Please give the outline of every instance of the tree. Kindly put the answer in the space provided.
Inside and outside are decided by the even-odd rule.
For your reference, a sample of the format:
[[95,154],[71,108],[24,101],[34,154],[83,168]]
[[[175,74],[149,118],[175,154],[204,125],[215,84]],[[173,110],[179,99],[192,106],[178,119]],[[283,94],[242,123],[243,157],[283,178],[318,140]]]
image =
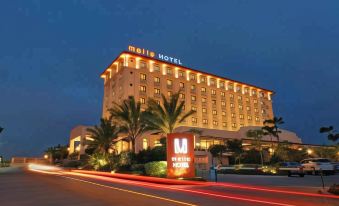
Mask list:
[[227,142],[227,146],[230,151],[232,151],[235,157],[235,163],[237,158],[239,161],[239,163],[240,165],[241,155],[243,152],[242,140],[234,139],[232,140],[228,140]]
[[145,124],[144,117],[144,113],[141,109],[141,104],[138,100],[138,103],[133,96],[129,96],[128,99],[123,101],[120,105],[116,103],[115,102],[113,106],[114,107],[109,110],[111,114],[111,119],[118,125],[119,125],[121,132],[123,132],[127,134],[128,141],[129,140],[132,144],[132,150],[135,154],[136,150],[135,145],[136,139],[140,137],[141,135],[147,131],[149,127]]
[[335,142],[336,141],[339,139],[339,133],[337,133],[336,129],[335,131],[333,126],[328,126],[330,127],[321,127],[319,131],[321,133],[327,133],[328,140]]
[[92,149],[96,152],[105,153],[109,153],[109,149],[112,149],[114,145],[114,140],[118,137],[119,129],[117,126],[112,124],[110,120],[105,119],[101,118],[100,121],[100,125],[98,126],[94,126],[94,128],[88,128],[87,131],[92,134],[91,135],[92,140],[87,141],[88,147],[88,148]]
[[0,127],[0,133],[5,129],[1,127]]
[[212,145],[211,147],[210,145],[209,151],[212,155],[212,164],[213,166],[213,161],[214,157],[218,157],[220,164],[221,162],[222,153],[226,152],[227,150],[227,146],[225,145]]
[[269,119],[264,121],[264,129],[268,132],[273,136],[277,138],[278,143],[278,145],[280,141],[279,137],[279,133],[281,133],[282,132],[277,129],[279,129],[279,125],[284,124],[284,122],[282,118],[283,117],[274,117],[273,119]]
[[162,101],[159,105],[158,102],[152,98],[148,100],[148,107],[145,114],[146,118],[145,119],[148,125],[152,130],[160,132],[164,134],[168,134],[173,132],[176,127],[181,123],[188,117],[195,113],[195,111],[191,110],[187,112],[184,111],[184,107],[185,101],[179,101],[179,93],[175,93],[168,100],[162,93]]
[[261,162],[262,167],[264,163],[263,159],[262,142],[262,138],[264,134],[263,130],[248,130],[246,134],[247,137],[252,138],[253,138],[254,145],[257,150],[259,150]]

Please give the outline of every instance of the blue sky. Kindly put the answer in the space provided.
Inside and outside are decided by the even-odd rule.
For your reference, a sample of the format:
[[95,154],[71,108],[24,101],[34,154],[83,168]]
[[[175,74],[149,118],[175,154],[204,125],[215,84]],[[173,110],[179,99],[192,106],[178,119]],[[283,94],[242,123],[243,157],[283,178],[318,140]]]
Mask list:
[[178,57],[182,60],[183,65],[274,90],[276,94],[273,99],[275,115],[284,117],[286,124],[282,127],[297,133],[305,143],[327,144],[325,136],[318,133],[319,127],[329,125],[339,128],[339,85],[337,81],[339,76],[339,1],[254,1],[248,0],[216,1],[96,1],[94,0],[63,1],[4,1],[0,3],[0,126],[6,128],[0,136],[0,153],[9,157],[13,155],[41,155],[45,148],[60,143],[65,145],[68,141],[70,129],[78,124],[93,125],[98,122],[101,114],[103,83],[99,75],[112,60],[130,44],[135,45]]

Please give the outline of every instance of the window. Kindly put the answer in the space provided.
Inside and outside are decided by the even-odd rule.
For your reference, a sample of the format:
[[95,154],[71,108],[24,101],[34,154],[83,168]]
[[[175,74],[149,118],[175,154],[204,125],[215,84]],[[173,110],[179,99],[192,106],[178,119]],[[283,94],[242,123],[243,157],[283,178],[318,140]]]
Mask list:
[[160,89],[156,88],[154,89],[154,93],[160,95]]
[[172,80],[167,80],[167,84],[168,86],[172,86]]
[[207,99],[206,98],[202,98],[202,103],[206,103],[207,101]]
[[247,101],[245,102],[249,102],[249,98],[247,96],[245,100]]
[[192,117],[192,123],[197,123],[197,118],[196,117]]
[[222,116],[226,116],[226,112],[224,111],[222,111]]
[[215,115],[217,115],[217,110],[212,110],[212,114]]
[[262,114],[265,114],[266,112],[263,108],[261,111]]
[[185,95],[181,93],[179,93],[179,98],[184,99],[185,99]]
[[233,90],[233,84],[229,84],[228,87],[230,90]]
[[214,86],[215,84],[215,79],[210,79],[210,85]]
[[212,95],[216,95],[216,90],[213,90],[212,88],[211,93]]
[[242,96],[238,96],[238,100],[241,101],[242,100]]
[[225,97],[225,92],[221,92],[221,96],[224,97]]
[[179,77],[184,77],[184,72],[180,70],[178,73],[179,75]]
[[244,127],[244,124],[242,123],[240,123],[240,127]]
[[257,101],[259,100],[255,99],[253,100],[254,104],[257,104],[259,102]]
[[240,119],[244,119],[244,115],[242,114],[240,114],[239,117]]
[[226,102],[225,101],[221,101],[221,105],[224,106],[226,106]]
[[212,105],[216,105],[216,100],[213,99],[212,101]]
[[180,88],[184,88],[184,83],[182,82],[180,82],[179,85]]
[[160,105],[160,101],[159,100],[155,100],[158,105]]
[[202,87],[201,90],[202,93],[206,93],[206,88],[204,87]]
[[237,92],[240,92],[241,88],[240,86],[237,86],[236,89]]
[[247,120],[252,120],[252,117],[251,116],[247,116]]
[[250,111],[250,107],[248,105],[246,108],[247,111]]
[[154,146],[162,146],[162,143],[161,145],[160,140],[155,140],[154,142]]
[[224,82],[220,82],[219,85],[220,88],[224,88]]
[[206,77],[202,76],[201,75],[200,80],[203,84],[204,83],[206,82]]
[[230,107],[233,108],[234,108],[234,104],[232,103],[230,103]]
[[243,110],[243,105],[238,105],[239,110]]
[[168,97],[171,97],[172,96],[172,92],[170,91],[167,92]]
[[160,83],[160,78],[158,77],[154,77],[154,82],[156,83]]
[[237,128],[236,123],[232,123],[232,128],[236,128],[236,126]]
[[146,74],[142,74],[141,72],[140,76],[140,80],[146,80]]
[[147,67],[146,62],[142,61],[140,61],[140,68],[146,68]]
[[214,120],[213,121],[213,125],[216,126],[218,125],[218,121]]
[[148,143],[146,138],[143,138],[143,148],[145,151],[148,147]]
[[146,86],[140,86],[140,92],[146,92]]
[[202,108],[202,113],[207,113],[207,109],[206,108]]
[[195,85],[191,85],[191,90],[195,90],[196,88],[196,86]]
[[234,95],[232,94],[230,94],[230,99],[233,100],[234,99]]
[[233,118],[235,118],[235,113],[232,113],[231,116]]
[[222,122],[222,126],[225,127],[227,127],[227,123],[226,122]]
[[172,75],[173,73],[171,68],[167,68],[166,71],[167,75]]
[[247,94],[249,91],[250,90],[246,87],[244,90],[245,93]]
[[195,74],[191,74],[190,76],[190,80],[196,80],[196,75]]
[[259,117],[255,117],[255,121],[258,122],[260,121]]
[[197,111],[197,107],[193,106],[192,106],[191,110],[193,111]]
[[194,101],[196,101],[196,96],[191,96],[191,100]]
[[160,72],[160,66],[156,64],[154,64],[153,68],[155,72]]
[[203,119],[203,124],[208,124],[208,120],[207,119]]
[[146,102],[145,98],[140,98],[140,102],[141,104],[145,104]]
[[256,113],[258,113],[258,108],[255,108],[254,111]]
[[256,95],[256,90],[252,90],[252,94],[255,95]]

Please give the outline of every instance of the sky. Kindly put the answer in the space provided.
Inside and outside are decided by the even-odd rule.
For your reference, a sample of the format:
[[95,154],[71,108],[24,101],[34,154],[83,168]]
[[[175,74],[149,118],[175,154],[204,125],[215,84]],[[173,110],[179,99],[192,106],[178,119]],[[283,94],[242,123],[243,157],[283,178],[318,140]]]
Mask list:
[[275,115],[283,117],[285,124],[281,127],[297,133],[304,143],[317,144],[329,144],[325,136],[319,133],[319,127],[332,125],[339,130],[339,1],[294,0],[278,1],[265,0],[177,1],[146,0],[142,1],[123,1],[73,0],[47,1],[4,0],[0,4],[0,126],[6,128],[0,135],[0,155],[10,156],[40,156],[47,147],[59,144],[68,144],[70,130],[77,125],[93,125],[98,124],[102,109],[103,81],[98,76],[116,56],[130,44],[180,58],[185,66],[274,90],[273,105]]

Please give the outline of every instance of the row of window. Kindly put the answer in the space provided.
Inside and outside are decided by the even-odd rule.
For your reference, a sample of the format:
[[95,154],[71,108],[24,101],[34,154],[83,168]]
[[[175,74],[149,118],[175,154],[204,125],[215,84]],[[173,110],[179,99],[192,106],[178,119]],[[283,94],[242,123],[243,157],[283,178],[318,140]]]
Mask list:
[[[234,84],[233,83],[229,83],[227,86],[227,89],[233,90],[237,92],[241,92],[242,91],[242,87],[240,86],[234,86]],[[251,93],[253,95],[257,95],[257,93],[258,93],[260,97],[265,97],[265,93],[263,92],[257,92],[256,90],[252,90]],[[216,79],[212,78],[209,78],[209,85],[213,86],[216,85]],[[207,77],[202,75],[201,75],[198,84],[199,82],[204,83],[207,81]],[[146,74],[141,73],[140,76],[140,80],[142,81],[146,81],[147,77]],[[192,74],[192,72],[189,77],[189,80],[195,80],[197,79],[196,74]],[[166,74],[168,75],[172,75],[173,73],[171,68],[167,68],[166,70]],[[185,77],[185,73],[183,71],[179,70],[178,72],[178,76],[181,77]],[[250,88],[246,87],[244,87],[243,93],[248,94],[250,93]],[[225,84],[226,85],[224,81],[220,81],[219,84],[219,88],[225,88]],[[160,67],[156,65],[154,65],[154,71],[159,71],[160,73]],[[154,77],[154,82],[160,83],[160,78],[158,77]],[[172,85],[172,80],[167,80],[167,85]],[[184,83],[182,82],[180,84],[182,89],[183,87],[184,89]],[[195,89],[195,85],[192,85],[191,89],[193,90]],[[203,93],[203,88],[202,91]]]
[[[140,91],[142,92],[146,92],[146,86],[142,85],[140,87]],[[156,94],[160,94],[160,89],[158,88],[154,88],[154,93]],[[191,99],[192,101],[196,101],[196,97],[195,95],[191,95]],[[242,96],[238,96],[237,98],[239,102],[241,102],[243,98]],[[234,95],[232,94],[230,94],[230,100],[234,101]],[[182,99],[186,98],[185,97],[185,94],[181,94],[183,93],[179,94]],[[212,95],[216,95],[216,90],[211,90]],[[258,101],[257,99],[253,99],[253,103],[256,104],[258,103]],[[170,96],[172,95],[172,92],[170,91],[168,91],[167,95]],[[202,101],[203,103],[207,101],[207,99],[206,98],[202,98]],[[221,96],[224,97],[225,97],[225,92],[221,92]],[[250,100],[247,96],[245,99],[246,102],[249,102]],[[264,103],[262,100],[261,102],[262,106]],[[205,88],[200,88],[203,89],[207,89]],[[211,101],[215,101],[217,100],[213,100]],[[169,80],[169,81],[173,82],[170,80]]]
[[[196,117],[192,117],[192,122],[193,124],[197,124],[198,120]],[[212,123],[213,126],[218,126],[218,122],[217,120],[213,120]],[[207,119],[203,119],[202,122],[205,126],[206,125],[208,124],[208,120]],[[227,122],[222,122],[222,127],[227,127]],[[232,127],[235,128],[237,127],[236,123],[232,123]],[[261,120],[257,117],[256,116],[256,121],[258,122]],[[241,127],[245,125],[242,122],[240,125]]]

